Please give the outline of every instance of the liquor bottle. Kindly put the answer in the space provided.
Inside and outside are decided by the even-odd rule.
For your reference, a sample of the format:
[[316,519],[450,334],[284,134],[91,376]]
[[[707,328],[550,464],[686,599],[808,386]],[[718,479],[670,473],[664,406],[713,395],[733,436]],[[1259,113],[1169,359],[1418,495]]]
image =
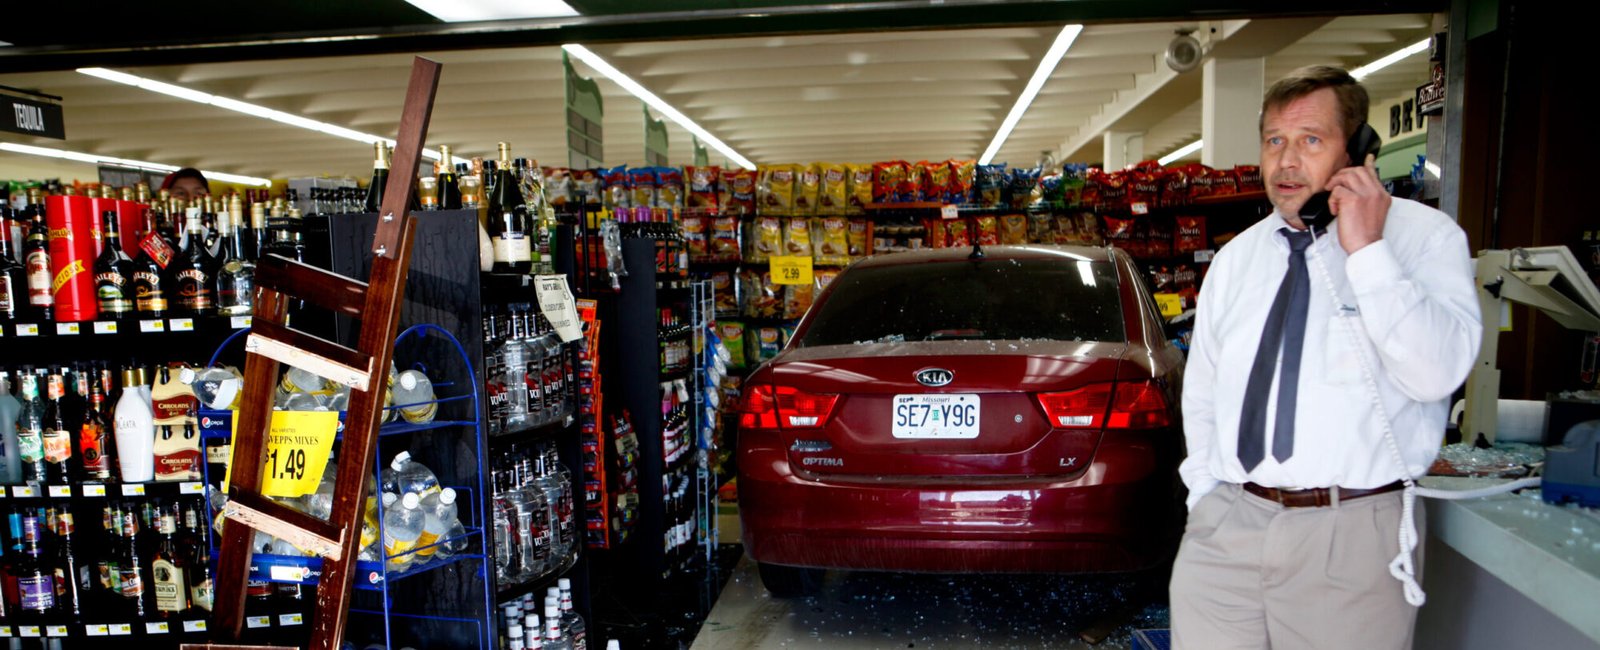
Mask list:
[[242,230],[239,237],[250,261],[258,261],[266,251],[267,244],[269,243],[267,225],[267,206],[263,203],[257,202],[250,205],[249,227]]
[[493,272],[526,274],[531,270],[531,242],[528,231],[528,210],[515,180],[511,177],[509,145],[502,141],[498,145],[501,169],[496,174],[495,188],[489,199],[487,230],[493,244],[494,256]]
[[571,588],[571,579],[561,577],[558,581],[562,623],[564,628],[569,631],[574,650],[587,650],[587,629],[584,620],[573,607]]
[[22,466],[22,477],[24,482],[33,483],[42,482],[46,477],[43,437],[45,422],[45,405],[40,396],[37,374],[25,371],[19,375],[21,409],[17,420],[18,448]]
[[82,582],[84,574],[80,574],[80,565],[75,553],[73,538],[76,530],[73,512],[64,508],[56,517],[56,532],[55,557],[52,568],[54,573],[57,616],[57,620],[69,623],[81,622],[86,603],[83,599],[85,586]]
[[457,176],[453,163],[453,159],[449,146],[440,146],[441,159],[438,165],[437,182],[438,201],[440,210],[454,210],[462,208],[462,199]]
[[134,508],[124,507],[121,519],[120,532],[122,536],[116,547],[119,591],[123,599],[125,615],[135,620],[143,620],[147,618],[151,609],[147,601],[147,582],[143,565],[141,561],[138,515]]
[[[217,263],[216,281],[219,313],[225,316],[242,316],[251,314],[253,310],[254,276],[255,266],[246,256],[246,247],[235,232],[238,226],[238,212],[234,211],[232,220],[219,220],[221,243],[221,253]],[[239,202],[237,197],[234,201],[236,207]]]
[[55,597],[54,574],[46,565],[43,547],[42,530],[38,509],[26,507],[21,514],[21,537],[22,549],[14,569],[17,578],[20,603],[17,619],[21,622],[36,625],[43,625],[55,608]]
[[133,277],[136,268],[131,258],[123,251],[116,211],[105,211],[102,215],[102,229],[105,245],[94,266],[97,297],[102,320],[117,320],[131,317],[136,311]]
[[17,426],[22,404],[12,393],[12,384],[9,373],[0,370],[0,485],[15,484],[21,482],[22,478],[21,460],[19,455]]
[[123,601],[120,591],[120,580],[118,558],[114,550],[120,538],[120,515],[110,503],[102,507],[101,531],[97,537],[95,546],[101,551],[95,555],[95,564],[92,570],[91,580],[94,608],[98,611],[103,608],[120,615]]
[[558,606],[546,606],[544,610],[545,624],[544,650],[573,650],[572,644],[568,642],[563,631]]
[[0,598],[10,616],[15,616],[20,610],[18,563],[22,557],[23,541],[21,514],[20,509],[14,509],[6,515],[9,545],[2,564],[0,565]]
[[208,195],[202,199],[201,224],[205,234],[204,238],[205,248],[209,255],[214,259],[218,254],[218,247],[220,243],[220,236],[217,224],[220,219],[226,216],[227,208],[225,199],[214,198]]
[[26,267],[18,261],[12,242],[11,224],[13,220],[11,209],[8,204],[0,201],[0,323],[16,320],[28,313],[28,289]]
[[111,480],[112,476],[111,436],[112,426],[106,410],[106,400],[102,381],[92,379],[80,372],[78,384],[80,393],[86,388],[89,395],[88,404],[84,410],[79,428],[79,449],[84,480],[103,482]]
[[216,309],[213,279],[215,268],[215,259],[206,247],[205,232],[202,222],[200,208],[190,208],[187,215],[187,249],[173,267],[177,271],[172,275],[176,282],[178,312],[199,317],[212,315]]
[[162,232],[164,228],[162,213],[157,203],[153,205],[147,217],[147,234],[138,242],[139,252],[134,262],[133,289],[137,317],[143,319],[160,319],[166,317],[170,309],[172,286],[167,283],[167,267],[174,263],[175,252]]
[[36,201],[37,205],[30,204],[28,211],[33,215],[23,250],[27,283],[30,320],[43,323],[52,320],[54,303],[50,257],[48,249],[48,230],[46,226],[43,200],[38,190],[29,190],[30,202]]
[[176,539],[176,519],[170,512],[159,515],[159,528],[160,538],[152,557],[150,573],[154,595],[156,618],[167,620],[179,616],[189,609],[190,592],[186,578],[188,564],[187,559]]
[[381,141],[374,144],[375,150],[374,171],[366,193],[365,202],[365,212],[376,213],[380,210],[389,176],[390,160],[390,152],[386,143]]
[[70,425],[67,410],[62,404],[65,391],[65,382],[61,372],[57,371],[48,376],[42,439],[45,473],[44,482],[53,485],[70,485],[72,481],[70,464],[75,433]]
[[152,404],[140,372],[135,369],[125,369],[122,374],[123,380],[123,392],[114,410],[114,432],[115,446],[121,481],[130,483],[151,481],[154,475],[154,458],[153,454],[155,431]]
[[193,550],[188,564],[189,572],[187,577],[190,591],[190,601],[193,608],[207,616],[212,611],[214,601],[210,546],[199,527],[199,522],[203,520],[198,511],[198,504],[191,504],[191,507],[185,509],[185,526],[188,530],[187,541],[184,546]]

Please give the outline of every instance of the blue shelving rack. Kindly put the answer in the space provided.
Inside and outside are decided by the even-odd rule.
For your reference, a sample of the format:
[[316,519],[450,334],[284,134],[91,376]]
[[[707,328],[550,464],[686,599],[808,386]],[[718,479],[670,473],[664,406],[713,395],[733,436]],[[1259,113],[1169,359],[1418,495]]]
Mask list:
[[[489,650],[495,647],[493,571],[485,529],[484,495],[486,491],[484,459],[488,457],[480,414],[479,382],[470,357],[460,341],[447,330],[431,324],[419,324],[402,331],[395,340],[398,357],[408,340],[433,335],[444,340],[459,355],[465,377],[432,382],[439,399],[417,404],[398,404],[386,408],[392,412],[403,407],[438,404],[442,414],[448,405],[462,403],[470,407],[471,419],[437,420],[426,423],[393,422],[380,426],[375,470],[380,476],[386,465],[384,441],[425,431],[470,429],[475,449],[476,485],[451,485],[460,495],[456,503],[471,505],[461,510],[465,535],[440,539],[428,546],[415,548],[380,561],[358,561],[354,588],[381,595],[381,608],[375,609],[352,606],[352,613],[382,620],[382,642],[392,648],[396,623],[403,620],[430,621],[434,627],[471,628],[473,645],[455,644],[465,638],[459,634],[429,640],[428,647],[475,648]],[[482,590],[483,610],[478,616],[396,612],[397,583],[451,567],[466,567]],[[315,586],[320,582],[322,558],[255,553],[252,558],[249,580]],[[231,437],[232,411],[202,410],[199,415],[203,443],[227,442]],[[414,556],[431,547],[436,550],[465,541],[466,549],[445,559],[434,559],[400,570],[389,568],[389,561]],[[300,625],[307,622],[291,620],[262,620],[260,616],[247,618],[247,628]],[[215,366],[224,349],[248,330],[240,329],[222,343],[208,365]],[[207,527],[207,542],[213,546],[213,558],[219,557],[215,537]],[[383,505],[378,501],[379,539],[383,539]],[[207,462],[205,474],[205,485],[215,485]],[[364,629],[360,617],[352,617],[352,630]],[[426,370],[423,363],[417,363],[418,369]]]

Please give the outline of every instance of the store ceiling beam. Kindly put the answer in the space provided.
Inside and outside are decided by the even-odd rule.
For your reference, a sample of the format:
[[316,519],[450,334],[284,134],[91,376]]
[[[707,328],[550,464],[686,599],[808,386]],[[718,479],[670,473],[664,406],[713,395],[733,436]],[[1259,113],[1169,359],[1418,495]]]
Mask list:
[[[828,103],[826,113],[819,112],[816,106],[800,102],[784,102],[718,105],[702,107],[703,119],[712,122],[727,120],[758,119],[772,119],[796,116],[827,115],[837,114],[846,117],[867,113],[886,114],[898,109],[885,110],[883,100],[871,98],[849,98]],[[941,98],[937,105],[929,103],[905,109],[924,111],[946,108],[953,110],[974,109],[999,110],[1005,106],[1004,98],[997,96],[954,96]]]
[[977,82],[1014,75],[1012,66],[997,61],[972,60],[939,62],[932,70],[928,63],[887,63],[848,68],[843,74],[838,67],[814,67],[787,69],[775,75],[771,70],[724,70],[714,74],[699,73],[650,76],[651,84],[667,94],[691,93],[737,89],[763,93],[766,88],[834,84],[876,84],[906,81],[918,82],[936,79],[941,83],[962,82]]
[[[1133,3],[1122,0],[949,0],[937,5],[915,0],[707,10],[448,24],[402,24],[370,29],[343,28],[306,32],[242,33],[256,23],[231,20],[239,31],[201,30],[208,38],[197,38],[189,31],[137,47],[133,39],[146,39],[151,32],[136,21],[115,21],[88,37],[82,21],[60,21],[60,15],[105,15],[104,3],[64,0],[16,8],[8,23],[26,26],[41,37],[35,42],[56,44],[0,48],[0,72],[57,70],[99,66],[114,67],[462,49],[521,47],[579,42],[595,44],[646,40],[853,31],[883,31],[887,25],[900,29],[1166,20],[1327,15],[1434,11],[1442,8],[1438,0],[1308,0],[1292,3],[1240,0],[1199,3],[1165,0]],[[139,7],[151,25],[173,22],[169,15]],[[61,28],[53,37],[43,29],[50,24]]]

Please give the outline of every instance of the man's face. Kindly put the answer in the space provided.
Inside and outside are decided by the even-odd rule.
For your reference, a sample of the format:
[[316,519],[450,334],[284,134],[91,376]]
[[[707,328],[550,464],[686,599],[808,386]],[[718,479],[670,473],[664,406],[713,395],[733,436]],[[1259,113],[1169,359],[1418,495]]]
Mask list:
[[176,179],[169,191],[171,196],[176,199],[181,199],[187,201],[191,201],[207,194],[206,188],[199,180],[188,177]]
[[1283,105],[1269,108],[1264,115],[1261,151],[1262,174],[1270,200],[1282,215],[1296,216],[1310,196],[1322,190],[1334,173],[1348,164],[1337,99],[1333,89],[1324,88]]

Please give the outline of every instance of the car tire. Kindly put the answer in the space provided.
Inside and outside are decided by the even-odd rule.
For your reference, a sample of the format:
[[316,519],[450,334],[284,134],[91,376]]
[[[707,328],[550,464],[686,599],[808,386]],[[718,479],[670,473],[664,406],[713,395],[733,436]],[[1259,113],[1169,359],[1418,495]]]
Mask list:
[[763,563],[758,563],[757,567],[762,583],[772,596],[778,598],[789,598],[815,595],[820,592],[825,571],[821,569],[796,567]]

